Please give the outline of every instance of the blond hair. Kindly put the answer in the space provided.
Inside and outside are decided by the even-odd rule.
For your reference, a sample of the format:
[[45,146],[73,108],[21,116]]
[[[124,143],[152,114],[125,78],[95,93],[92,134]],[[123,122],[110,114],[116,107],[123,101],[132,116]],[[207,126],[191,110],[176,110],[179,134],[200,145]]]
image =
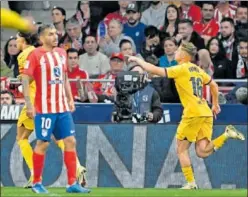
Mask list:
[[194,58],[194,57],[197,53],[197,49],[193,43],[189,42],[183,42],[180,47],[182,48],[180,49],[186,52],[193,58]]

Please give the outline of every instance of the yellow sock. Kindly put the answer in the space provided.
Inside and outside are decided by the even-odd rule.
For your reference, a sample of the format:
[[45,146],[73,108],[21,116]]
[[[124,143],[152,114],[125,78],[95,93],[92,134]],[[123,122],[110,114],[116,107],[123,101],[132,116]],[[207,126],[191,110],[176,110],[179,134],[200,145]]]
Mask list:
[[187,182],[190,183],[195,182],[193,171],[191,166],[187,167],[183,167],[182,170],[182,171]]
[[228,138],[225,133],[215,139],[213,141],[215,151],[216,150],[220,148],[224,145],[225,142]]
[[18,143],[19,146],[22,154],[25,160],[27,165],[30,170],[31,174],[33,173],[33,150],[28,140],[26,139],[24,140],[20,140]]
[[59,148],[60,148],[63,152],[65,148],[63,140],[59,140],[58,142],[57,140],[57,144]]

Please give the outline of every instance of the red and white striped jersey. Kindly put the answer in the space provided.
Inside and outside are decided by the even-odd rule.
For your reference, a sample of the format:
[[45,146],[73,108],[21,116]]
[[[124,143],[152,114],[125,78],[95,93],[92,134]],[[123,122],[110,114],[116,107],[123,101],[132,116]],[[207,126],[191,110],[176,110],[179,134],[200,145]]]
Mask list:
[[228,17],[234,19],[236,13],[237,7],[235,5],[229,4],[229,8],[228,12],[224,15],[219,11],[218,7],[215,9],[214,18],[220,25],[221,20],[226,17]]
[[65,91],[64,82],[67,71],[66,57],[66,53],[63,49],[59,48],[55,48],[50,52],[46,51],[43,47],[39,47],[32,52],[29,56],[26,64],[24,68],[24,74],[31,76],[34,80],[36,84],[35,104],[35,108],[36,112],[44,114],[49,113],[60,113],[64,112],[69,111],[69,108]]

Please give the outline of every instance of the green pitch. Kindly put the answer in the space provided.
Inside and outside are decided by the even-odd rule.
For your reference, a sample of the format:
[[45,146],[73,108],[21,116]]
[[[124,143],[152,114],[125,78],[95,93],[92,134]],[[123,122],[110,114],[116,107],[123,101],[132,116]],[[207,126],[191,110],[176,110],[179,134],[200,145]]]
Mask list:
[[90,194],[71,194],[65,193],[65,188],[47,188],[50,193],[45,195],[38,194],[34,194],[31,190],[21,188],[13,187],[1,187],[1,197],[34,197],[38,196],[57,197],[83,196],[100,197],[174,197],[172,196],[181,197],[216,197],[214,196],[223,197],[241,197],[247,196],[247,189],[225,190],[200,190],[202,189],[196,190],[192,190],[166,189],[134,189],[112,188],[93,188]]

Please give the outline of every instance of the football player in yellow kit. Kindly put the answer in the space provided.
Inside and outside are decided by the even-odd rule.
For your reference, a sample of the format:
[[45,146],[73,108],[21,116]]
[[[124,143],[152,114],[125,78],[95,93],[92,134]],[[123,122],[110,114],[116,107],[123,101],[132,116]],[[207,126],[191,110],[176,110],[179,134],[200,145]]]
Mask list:
[[[30,170],[31,175],[29,180],[28,183],[23,187],[26,188],[30,188],[32,183],[33,175],[33,151],[28,139],[31,133],[33,132],[34,128],[34,120],[29,118],[26,114],[27,110],[26,105],[25,105],[22,110],[18,120],[17,127],[17,135],[16,139],[19,146],[22,154]],[[20,33],[20,31],[17,35],[17,48],[21,51],[22,51],[18,56],[19,74],[20,72],[19,78],[21,79],[24,68],[28,57],[32,52],[35,48],[33,45],[38,42],[38,38],[35,34],[27,33]],[[77,157],[77,178],[79,183],[84,184],[85,184],[85,174],[86,170],[85,167],[81,166],[79,161]],[[36,89],[36,86],[34,81],[32,81],[29,86],[29,90],[30,98],[33,105],[34,103]],[[58,140],[60,141],[55,141],[57,145],[61,148],[62,151],[64,151],[64,144],[63,140]]]
[[[236,130],[232,125],[227,126],[223,134],[211,141],[213,126],[213,115],[216,116],[220,111],[220,107],[218,101],[218,85],[199,67],[191,62],[196,54],[196,47],[191,43],[183,43],[176,52],[175,59],[179,64],[175,66],[167,68],[161,68],[153,65],[133,56],[128,57],[128,62],[135,62],[149,72],[156,75],[164,77],[173,78],[175,81],[176,87],[182,104],[184,108],[181,122],[178,127],[176,135],[177,143],[177,152],[183,173],[187,182],[181,189],[198,189],[197,185],[195,181],[190,159],[188,151],[191,144],[193,141],[195,144],[196,155],[201,158],[205,158],[212,154],[216,150],[221,148],[226,140],[230,138],[240,140],[245,140],[244,135]],[[202,91],[203,85],[209,85],[211,90],[212,98],[212,111],[209,107],[206,101],[203,97]]]

